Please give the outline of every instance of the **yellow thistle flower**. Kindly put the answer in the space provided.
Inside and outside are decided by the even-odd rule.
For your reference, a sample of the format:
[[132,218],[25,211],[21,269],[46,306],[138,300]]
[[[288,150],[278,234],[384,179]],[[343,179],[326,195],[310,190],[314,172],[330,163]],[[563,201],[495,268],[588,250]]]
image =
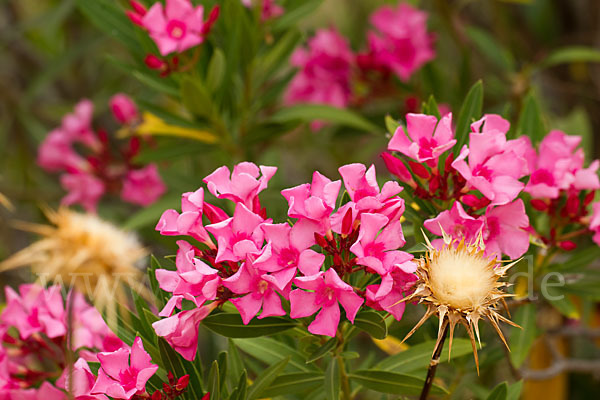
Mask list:
[[19,267],[30,266],[33,273],[37,275],[40,281],[52,281],[56,283],[73,286],[92,300],[98,309],[106,312],[110,324],[115,327],[117,304],[125,305],[127,301],[127,285],[147,297],[147,290],[142,283],[143,273],[136,265],[147,255],[146,250],[140,245],[135,236],[120,229],[95,215],[75,212],[65,208],[55,211],[47,210],[46,215],[51,225],[24,223],[17,224],[18,228],[39,234],[41,239],[0,263],[0,272]]
[[485,257],[481,235],[474,243],[466,244],[463,240],[457,243],[444,235],[444,247],[438,251],[427,241],[428,252],[418,261],[417,273],[418,279],[415,283],[415,292],[401,301],[417,301],[428,306],[423,317],[407,335],[404,341],[409,337],[427,320],[433,315],[437,315],[440,321],[436,348],[444,340],[447,328],[449,328],[449,358],[451,351],[454,329],[457,324],[463,325],[466,329],[471,341],[478,374],[479,370],[475,335],[481,347],[478,325],[479,319],[486,318],[496,331],[507,349],[508,345],[497,322],[501,321],[519,327],[496,311],[500,302],[508,312],[505,298],[512,296],[501,289],[509,284],[498,280],[517,262],[502,266],[495,258]]

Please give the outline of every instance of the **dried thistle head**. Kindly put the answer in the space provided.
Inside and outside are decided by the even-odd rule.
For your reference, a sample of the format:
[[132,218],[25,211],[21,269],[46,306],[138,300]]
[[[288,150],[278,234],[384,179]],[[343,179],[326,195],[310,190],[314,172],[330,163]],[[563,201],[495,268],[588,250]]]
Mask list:
[[57,211],[45,210],[50,225],[42,225],[26,223],[17,223],[18,228],[39,234],[42,238],[0,263],[0,272],[11,269],[30,265],[32,271],[39,279],[67,285],[73,285],[76,289],[90,298],[98,309],[106,312],[110,325],[116,322],[117,304],[125,305],[127,301],[127,285],[145,296],[148,290],[142,285],[143,272],[136,266],[146,254],[146,250],[141,246],[134,235],[126,232],[94,215],[75,212],[66,208],[62,208]]
[[474,356],[478,373],[479,369],[475,335],[481,347],[478,325],[480,319],[485,318],[492,325],[507,348],[507,343],[498,324],[499,320],[514,326],[518,326],[497,312],[500,303],[508,311],[504,298],[513,296],[503,290],[509,284],[500,280],[516,261],[504,266],[495,258],[489,258],[484,253],[484,247],[481,235],[472,243],[468,244],[463,240],[457,242],[444,235],[444,245],[440,250],[436,249],[427,241],[428,252],[418,261],[417,273],[418,279],[415,283],[415,291],[402,301],[417,301],[426,305],[427,309],[423,317],[407,335],[404,340],[411,336],[431,315],[437,315],[440,321],[436,347],[440,344],[448,327],[450,332],[449,345],[449,358],[451,351],[454,329],[458,323],[465,327],[472,343]]

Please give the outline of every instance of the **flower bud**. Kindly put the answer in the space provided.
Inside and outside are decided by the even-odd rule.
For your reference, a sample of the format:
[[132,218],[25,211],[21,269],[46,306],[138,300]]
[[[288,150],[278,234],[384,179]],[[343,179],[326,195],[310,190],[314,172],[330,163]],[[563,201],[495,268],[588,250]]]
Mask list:
[[563,241],[558,243],[559,247],[566,251],[571,251],[577,248],[577,244],[575,242],[567,240],[568,241]]
[[179,379],[175,387],[178,391],[182,391],[183,390],[188,386],[190,378],[189,375],[185,375],[180,378]]
[[421,164],[413,161],[409,161],[409,166],[413,173],[418,176],[424,179],[425,179],[429,178],[430,174],[428,170]]
[[530,203],[534,209],[535,209],[542,212],[548,210],[549,206],[548,203],[543,200],[537,199],[532,199]]
[[145,58],[144,61],[148,68],[157,70],[161,70],[166,69],[166,65],[165,61],[164,61],[158,57],[152,54],[148,54]]
[[122,93],[118,93],[110,99],[110,107],[113,114],[116,120],[122,124],[129,124],[133,122],[137,119],[138,115],[138,111],[137,107],[130,97]]
[[413,181],[412,175],[410,173],[403,162],[389,153],[383,152],[381,156],[389,172],[395,176],[400,180],[408,183]]

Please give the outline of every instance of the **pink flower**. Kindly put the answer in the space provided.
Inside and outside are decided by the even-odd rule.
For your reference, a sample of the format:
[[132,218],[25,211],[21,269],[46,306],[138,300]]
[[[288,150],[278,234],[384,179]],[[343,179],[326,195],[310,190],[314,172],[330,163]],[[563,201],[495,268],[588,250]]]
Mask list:
[[153,203],[161,197],[166,192],[166,186],[163,182],[158,171],[156,164],[149,164],[142,168],[129,171],[125,177],[121,194],[121,198],[125,201],[143,206],[147,206]]
[[[496,115],[487,115],[471,125],[472,131],[470,135],[469,148],[465,145],[452,165],[465,179],[470,186],[478,190],[495,205],[505,204],[515,199],[525,185],[518,180],[528,173],[528,165],[524,155],[522,146],[512,146],[514,141],[506,142],[506,133],[509,128],[509,122]],[[468,163],[464,160],[468,157]]]
[[182,311],[172,316],[153,323],[152,325],[157,335],[164,338],[182,357],[189,361],[194,360],[197,352],[199,323],[218,305],[214,302],[210,304],[190,310]]
[[285,12],[284,8],[277,4],[276,4],[275,0],[262,0],[261,19],[262,21],[266,21],[270,19],[276,18],[280,16]]
[[38,149],[37,162],[41,167],[50,172],[63,170],[72,171],[80,171],[85,170],[88,166],[88,162],[77,154],[72,147],[72,141],[64,131],[59,128],[50,132],[43,141]]
[[[443,211],[435,218],[426,220],[424,223],[425,228],[436,235],[441,236],[445,233],[453,239],[461,240],[464,239],[466,243],[472,243],[482,231],[484,224],[482,220],[473,217],[467,214],[460,202],[456,201],[450,210]],[[437,239],[433,241],[433,245],[437,247],[442,247],[443,243],[443,239]]]
[[56,386],[66,390],[75,397],[75,400],[107,400],[106,396],[102,394],[98,395],[91,395],[91,391],[96,381],[96,376],[92,373],[88,364],[83,358],[79,358],[74,364],[72,370],[66,369],[56,383]]
[[[265,238],[268,242],[260,256],[255,260],[254,265],[264,271],[277,273],[278,272],[293,269],[294,274],[290,275],[290,281],[295,274],[297,268],[305,275],[313,275],[318,272],[325,259],[325,255],[316,252],[309,248],[315,244],[314,234],[318,229],[318,225],[311,221],[305,219],[297,222],[291,227],[287,223],[277,224],[265,224],[261,226],[265,234]],[[279,286],[282,288],[286,286],[289,281],[283,283]]]
[[91,391],[92,394],[105,394],[117,399],[129,399],[135,394],[145,392],[146,382],[158,371],[158,366],[151,363],[151,359],[147,352],[144,350],[141,338],[136,337],[131,349],[120,349],[112,353],[103,352],[98,355],[101,367],[98,371],[98,378]]
[[238,203],[235,210],[233,217],[219,223],[209,225],[205,228],[214,235],[218,242],[218,251],[216,259],[217,263],[224,261],[231,261],[235,262],[245,260],[248,254],[258,254],[262,248],[264,237],[263,231],[260,227],[261,224],[269,221],[264,221],[262,217],[252,212],[242,203]]
[[262,308],[261,315],[257,318],[261,319],[270,316],[282,316],[286,314],[282,307],[280,298],[277,292],[284,292],[284,286],[291,281],[295,274],[295,268],[289,268],[279,273],[278,275],[265,273],[254,266],[249,258],[234,275],[222,281],[224,286],[236,294],[245,294],[245,296],[236,298],[230,300],[234,306],[238,309],[244,324],[248,324]]
[[[379,214],[363,213],[360,219],[360,229],[357,241],[350,247],[350,251],[357,256],[356,263],[368,267],[380,275],[384,275],[391,266],[397,263],[398,257],[403,258],[401,252],[396,250],[405,244],[405,240],[402,231],[401,225],[399,220],[393,222],[388,225],[389,219],[383,215]],[[413,259],[411,255],[409,259]]]
[[539,156],[533,156],[533,162],[535,166],[532,170],[530,179],[525,189],[533,198],[558,198],[560,190],[595,190],[600,188],[600,182],[596,173],[600,163],[595,161],[587,168],[583,168],[584,162],[584,154],[582,149],[576,149],[581,141],[581,137],[567,135],[563,132],[555,130],[550,132],[542,141],[539,146]]
[[335,336],[339,324],[340,316],[339,302],[346,312],[347,319],[353,323],[354,319],[364,300],[357,295],[351,286],[341,280],[333,268],[311,276],[295,278],[294,282],[300,289],[293,290],[290,294],[291,318],[300,318],[307,317],[321,310],[312,323],[308,327],[309,332],[319,335]]
[[291,60],[292,65],[300,69],[291,82],[285,97],[288,104],[305,103],[325,104],[341,108],[348,105],[351,95],[351,86],[350,82],[352,65],[354,57],[346,39],[339,34],[334,28],[318,30],[315,36],[308,41],[308,49],[302,48],[297,49],[292,55]]
[[387,69],[393,71],[402,81],[407,81],[414,72],[427,62],[434,58],[435,54],[433,46],[433,36],[427,32],[427,13],[414,8],[407,4],[402,3],[395,9],[389,6],[383,6],[372,15],[370,21],[380,34],[370,32],[368,36],[370,62],[380,69]]
[[414,184],[413,178],[410,172],[404,163],[398,158],[386,152],[382,152],[381,156],[389,172],[393,175],[397,177],[400,181]]
[[258,167],[254,164],[249,162],[243,162],[234,166],[233,173],[225,166],[219,168],[203,179],[210,193],[220,199],[227,199],[237,203],[242,203],[249,209],[256,213],[261,211],[260,203],[258,198],[258,194],[267,187],[269,181],[277,171],[277,167],[262,166]]
[[124,124],[129,124],[135,121],[138,117],[138,111],[137,107],[130,97],[122,93],[118,93],[113,96],[110,100],[109,104],[114,117],[119,123]]
[[285,197],[289,204],[288,215],[293,218],[308,219],[318,223],[321,226],[320,233],[324,233],[330,229],[329,217],[336,206],[336,202],[341,185],[341,180],[332,181],[315,170],[311,184],[306,183],[295,187],[283,190],[281,194]]
[[523,255],[529,249],[529,233],[525,230],[529,225],[529,219],[525,211],[523,200],[519,199],[511,203],[505,205],[494,207],[488,207],[484,216],[479,218],[484,221],[483,236],[484,242],[486,247],[485,251],[487,255],[496,255],[500,258],[502,254],[507,254],[510,258],[515,259]]
[[142,24],[149,32],[151,37],[157,45],[161,55],[165,56],[173,52],[181,52],[201,44],[204,40],[204,35],[203,6],[200,5],[194,8],[190,0],[167,0],[165,9],[160,1],[154,4],[141,19]]
[[456,142],[453,138],[454,134],[452,130],[452,114],[448,113],[438,122],[437,117],[423,114],[406,114],[408,138],[402,126],[398,127],[394,135],[388,145],[388,150],[397,151],[402,153],[421,163],[426,162],[430,162],[433,167],[441,154],[453,147]]
[[600,245],[600,202],[596,202],[592,204],[592,214],[589,225],[589,229],[594,233],[593,240],[596,244]]
[[81,204],[87,212],[95,212],[100,198],[105,193],[105,187],[102,181],[93,175],[86,173],[74,173],[62,175],[60,179],[61,185],[68,193],[62,200],[61,203],[68,206],[75,204]]
[[393,315],[396,320],[401,320],[405,307],[405,303],[399,301],[404,298],[417,278],[414,272],[416,269],[416,264],[412,262],[412,257],[409,253],[399,252],[403,254],[404,258],[399,260],[400,262],[391,266],[382,277],[381,283],[367,286],[366,291],[367,305],[377,309],[381,309],[386,311]]
[[71,141],[83,143],[90,148],[96,150],[100,145],[98,139],[95,134],[91,125],[93,116],[94,105],[89,99],[83,99],[74,107],[74,112],[64,116],[62,120],[61,128],[70,139]]

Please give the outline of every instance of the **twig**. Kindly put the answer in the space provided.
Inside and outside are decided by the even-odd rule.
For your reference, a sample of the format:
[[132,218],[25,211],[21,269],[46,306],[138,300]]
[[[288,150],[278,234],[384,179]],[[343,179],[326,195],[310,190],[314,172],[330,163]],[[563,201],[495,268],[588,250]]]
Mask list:
[[449,321],[445,320],[442,335],[437,344],[432,356],[423,388],[420,396],[420,400],[427,400],[429,392],[432,386],[435,375],[440,359],[441,354],[447,334],[448,330],[448,322]]

